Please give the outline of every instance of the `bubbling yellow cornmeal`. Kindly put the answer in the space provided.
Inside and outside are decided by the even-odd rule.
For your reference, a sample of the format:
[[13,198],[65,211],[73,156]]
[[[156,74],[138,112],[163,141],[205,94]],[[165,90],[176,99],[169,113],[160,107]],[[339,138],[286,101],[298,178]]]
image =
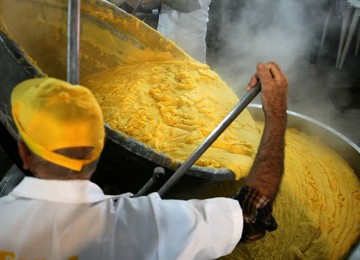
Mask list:
[[[100,103],[107,123],[114,129],[130,136],[178,161],[184,161],[237,103],[238,99],[227,85],[208,66],[194,62],[173,61],[169,62],[151,62],[128,66],[117,67],[85,78],[81,82],[92,90]],[[352,169],[337,153],[315,138],[293,129],[288,129],[286,135],[286,152],[284,177],[274,207],[274,213],[280,228],[257,242],[236,248],[234,252],[222,259],[339,259],[346,256],[360,234],[360,182]],[[264,124],[255,122],[246,110],[238,118],[200,159],[196,164],[205,167],[223,167],[233,170],[238,179],[246,175],[253,161]],[[242,182],[235,182],[220,184],[201,196],[208,197],[235,195]]]
[[[238,98],[220,77],[206,65],[194,62],[174,61],[150,62],[134,65],[116,67],[84,78],[81,83],[90,88],[100,103],[104,113],[105,121],[114,129],[130,136],[177,161],[185,160],[238,102]],[[279,224],[279,228],[276,232],[270,233],[263,239],[252,244],[242,245],[223,259],[337,259],[345,257],[360,234],[360,183],[354,172],[344,160],[335,152],[315,138],[293,129],[288,129],[286,135],[285,173],[274,208],[274,214]],[[196,165],[216,168],[223,167],[232,170],[238,179],[246,176],[253,161],[263,127],[262,123],[256,124],[248,112],[244,111],[200,159]],[[201,196],[208,197],[235,195],[242,182],[235,182],[220,184]]]
[[[87,77],[82,80],[82,85],[87,86],[96,96],[104,112],[104,119],[113,129],[124,133],[179,162],[185,161],[192,152],[197,148],[239,101],[234,93],[219,76],[206,65],[191,61],[166,61],[164,62],[147,62],[139,64],[126,66],[119,66]],[[259,143],[260,135],[255,123],[248,111],[244,111],[214,143],[196,163],[198,166],[229,169],[236,174],[237,179],[246,175],[253,161],[255,152]]]
[[[220,259],[335,259],[342,259],[347,256],[351,247],[358,240],[360,233],[360,181],[352,169],[336,152],[325,145],[315,137],[306,134],[295,129],[287,129],[286,136],[286,146],[285,171],[280,189],[274,205],[274,215],[279,225],[278,230],[268,234],[262,239],[254,243],[239,246],[229,255]],[[241,184],[237,181],[229,184],[220,184],[203,194],[203,198],[219,196],[231,196],[238,190]],[[259,129],[263,128],[263,124],[259,122]]]

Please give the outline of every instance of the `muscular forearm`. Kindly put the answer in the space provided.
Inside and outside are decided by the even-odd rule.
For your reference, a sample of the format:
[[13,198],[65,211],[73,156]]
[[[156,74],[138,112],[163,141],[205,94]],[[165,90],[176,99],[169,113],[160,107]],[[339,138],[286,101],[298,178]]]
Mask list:
[[272,205],[277,194],[284,170],[285,142],[285,138],[287,115],[286,111],[288,82],[286,77],[282,72],[279,66],[275,62],[270,62],[266,64],[258,64],[256,75],[253,76],[247,88],[249,90],[256,85],[259,79],[262,85],[261,89],[263,109],[265,117],[265,123],[263,132],[259,147],[252,167],[244,185],[239,192],[234,198],[238,200],[243,211],[244,225],[243,233],[241,243],[252,242],[264,236],[267,231],[273,231],[277,229],[277,223],[272,214]]
[[200,4],[198,0],[161,0],[161,2],[167,5],[173,9],[180,12],[190,12],[201,8]]
[[281,180],[284,169],[284,156],[286,121],[286,113],[282,117],[270,120],[271,119],[266,119],[263,134],[257,154],[248,177],[245,182],[245,185],[255,188],[263,195],[267,197],[271,202],[275,199]]

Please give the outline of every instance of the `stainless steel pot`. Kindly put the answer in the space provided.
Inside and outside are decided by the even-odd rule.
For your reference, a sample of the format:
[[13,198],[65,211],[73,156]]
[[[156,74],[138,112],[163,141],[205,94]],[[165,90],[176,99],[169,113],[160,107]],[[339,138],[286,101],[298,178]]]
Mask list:
[[[10,113],[10,93],[15,85],[28,78],[51,76],[66,78],[66,55],[59,55],[66,52],[66,40],[62,46],[61,39],[66,37],[66,32],[61,25],[67,21],[67,14],[66,1],[15,0],[11,1],[0,0],[0,14],[2,15],[0,37],[0,118],[2,135],[8,138],[1,138],[1,144],[20,169],[21,163],[17,155],[15,140],[16,132]],[[110,47],[105,50],[110,53],[99,53],[89,52],[90,46],[97,46],[101,43],[97,37],[91,38],[82,39],[81,47],[84,53],[80,61],[82,74],[94,73],[99,67],[90,68],[84,65],[93,62],[103,62],[102,69],[127,62],[129,53],[121,53],[116,56],[111,55],[111,50],[117,50],[116,46],[124,43],[133,45],[138,51],[148,47],[155,53],[174,60],[192,59],[174,44],[163,37],[154,30],[127,13],[106,1],[92,0],[82,1],[81,9],[82,35],[92,34],[88,31],[92,26],[99,27],[99,33],[112,35]],[[117,132],[105,125],[107,136],[105,148],[97,171],[94,176],[94,180],[104,187],[115,192],[131,191],[136,192],[150,179],[154,168],[158,166],[164,167],[169,175],[178,167],[166,155],[158,152],[126,135]],[[335,130],[318,121],[294,112],[288,111],[288,126],[296,128],[301,131],[319,136],[321,141],[338,151],[360,176],[360,150],[353,142]],[[199,184],[206,185],[218,181],[231,181],[235,177],[233,173],[227,169],[213,169],[193,166],[177,186],[182,187],[181,183],[185,183],[188,190],[186,194],[191,195],[189,182],[194,184],[194,190]],[[35,29],[41,29],[41,33],[34,33],[25,26],[34,24],[33,10],[23,11],[24,7],[36,7],[43,15],[53,13],[58,21],[47,23],[45,27]],[[261,120],[263,115],[260,107],[254,105],[248,108],[255,118]],[[32,49],[24,34],[29,34],[31,39],[37,43],[36,48],[42,51],[37,51]],[[144,62],[152,56],[135,56],[130,62]],[[59,42],[53,43],[56,39],[48,40],[49,36],[54,32],[58,33]],[[41,54],[48,55],[54,52],[50,60],[42,59]],[[21,22],[16,22],[15,17],[22,15]],[[52,50],[51,46],[56,46],[56,50]],[[102,60],[103,56],[107,57],[106,61]],[[57,65],[46,63],[51,61]]]

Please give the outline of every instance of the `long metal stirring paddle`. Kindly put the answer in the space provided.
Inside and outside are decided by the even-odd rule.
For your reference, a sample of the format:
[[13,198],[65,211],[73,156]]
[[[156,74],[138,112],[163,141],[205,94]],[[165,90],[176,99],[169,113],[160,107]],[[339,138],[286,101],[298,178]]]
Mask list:
[[80,0],[68,0],[68,15],[67,48],[67,81],[72,84],[79,84],[80,72],[80,58],[79,54],[80,38]]
[[208,136],[200,145],[188,158],[176,171],[158,191],[159,195],[161,196],[181,178],[185,173],[198,159],[211,145],[223,132],[236,118],[247,106],[257,95],[260,91],[262,89],[259,81],[256,86],[252,88],[249,92],[247,92],[233,109],[218,125]]

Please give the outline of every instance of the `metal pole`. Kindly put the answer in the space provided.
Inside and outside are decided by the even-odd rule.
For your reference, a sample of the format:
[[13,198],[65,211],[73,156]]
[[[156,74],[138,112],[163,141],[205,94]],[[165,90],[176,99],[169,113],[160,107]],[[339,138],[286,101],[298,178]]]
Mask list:
[[247,106],[256,96],[260,92],[261,88],[260,82],[257,85],[244,95],[242,99],[239,102],[233,109],[218,125],[209,135],[203,142],[188,158],[167,181],[158,191],[159,195],[161,196],[181,178],[185,173],[198,159],[211,145],[222,133],[236,118]]
[[140,4],[141,0],[138,0],[138,1],[134,9],[133,10],[132,15],[136,15],[135,14]]
[[152,189],[154,186],[154,185],[158,183],[158,181],[162,179],[165,175],[165,169],[162,167],[156,167],[153,172],[152,178],[134,195],[134,197],[138,197],[147,195]]
[[80,66],[79,48],[80,42],[80,0],[68,0],[68,32],[67,37],[68,35],[67,44],[67,81],[72,84],[79,84]]

